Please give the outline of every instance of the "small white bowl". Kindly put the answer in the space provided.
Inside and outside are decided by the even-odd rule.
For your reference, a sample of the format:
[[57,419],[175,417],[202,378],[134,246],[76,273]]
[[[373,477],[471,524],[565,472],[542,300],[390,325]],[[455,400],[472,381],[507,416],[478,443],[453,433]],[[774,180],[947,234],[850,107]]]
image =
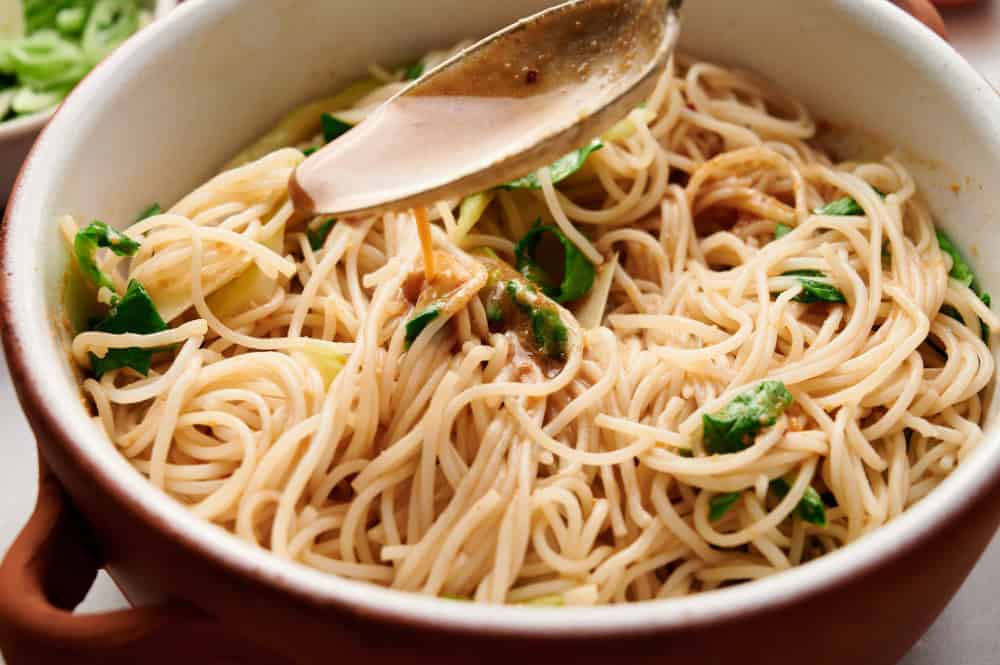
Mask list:
[[[24,160],[42,129],[52,117],[58,107],[54,107],[37,113],[0,123],[0,202],[5,204]],[[145,4],[154,8],[154,18],[160,18],[176,7],[181,0],[148,0]]]

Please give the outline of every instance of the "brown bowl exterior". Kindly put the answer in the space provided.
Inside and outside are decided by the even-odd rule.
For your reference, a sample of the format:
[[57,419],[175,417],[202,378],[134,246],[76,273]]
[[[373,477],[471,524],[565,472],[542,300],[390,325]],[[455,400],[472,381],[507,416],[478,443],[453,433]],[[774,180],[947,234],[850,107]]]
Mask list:
[[[21,398],[37,438],[42,458],[56,474],[94,530],[109,569],[128,597],[138,605],[183,600],[220,621],[234,636],[255,646],[241,661],[246,665],[276,665],[323,662],[332,657],[378,665],[465,665],[469,662],[538,665],[569,661],[583,665],[684,663],[704,665],[738,662],[744,665],[772,665],[778,653],[783,662],[808,662],[814,665],[895,665],[929,627],[962,584],[1000,525],[1000,482],[992,482],[981,496],[970,496],[961,512],[942,528],[836,586],[811,593],[777,607],[766,607],[735,618],[669,630],[599,638],[546,638],[454,631],[417,618],[404,622],[357,607],[339,605],[289,593],[265,571],[243,575],[176,535],[170,524],[157,524],[127,499],[90,460],[78,457],[39,400]],[[21,388],[31,383],[9,347],[15,383]]]

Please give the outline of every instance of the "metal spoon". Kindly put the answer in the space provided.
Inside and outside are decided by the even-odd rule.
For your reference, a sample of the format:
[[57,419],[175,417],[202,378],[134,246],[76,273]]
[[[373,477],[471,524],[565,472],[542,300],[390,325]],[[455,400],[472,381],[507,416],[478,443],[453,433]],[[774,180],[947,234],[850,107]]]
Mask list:
[[572,0],[519,22],[483,40],[443,64],[387,102],[368,119],[306,160],[295,172],[289,185],[296,208],[302,213],[348,216],[414,208],[488,189],[543,168],[611,127],[651,94],[674,49],[679,32],[679,0]]

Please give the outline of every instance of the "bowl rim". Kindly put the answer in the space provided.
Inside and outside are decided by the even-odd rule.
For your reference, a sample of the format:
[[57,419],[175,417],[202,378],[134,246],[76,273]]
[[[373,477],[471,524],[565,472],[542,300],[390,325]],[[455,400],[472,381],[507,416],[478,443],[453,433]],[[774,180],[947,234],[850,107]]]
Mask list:
[[[176,11],[127,42],[99,66],[71,93],[35,144],[18,177],[0,234],[0,329],[15,388],[36,432],[53,438],[94,481],[95,491],[105,492],[130,509],[136,517],[177,541],[179,545],[244,577],[315,606],[334,606],[387,622],[456,632],[553,638],[620,636],[698,628],[779,608],[846,583],[921,545],[944,523],[972,504],[1000,479],[1000,425],[991,431],[983,445],[926,499],[856,543],[804,565],[755,582],[674,599],[614,606],[548,609],[460,603],[348,580],[279,558],[199,518],[151,484],[120,456],[98,453],[109,444],[97,428],[52,405],[53,394],[42,378],[58,372],[61,360],[45,354],[33,340],[51,334],[51,323],[38,303],[45,294],[35,278],[33,246],[21,248],[17,228],[35,223],[32,214],[46,194],[47,163],[58,158],[60,140],[73,132],[72,119],[81,105],[100,103],[101,92],[138,52],[237,10],[245,0],[189,0]],[[929,30],[893,4],[830,0],[856,22],[892,35],[893,48],[920,62],[947,62],[950,76],[939,84],[953,96],[961,95],[983,105],[984,111],[972,119],[986,124],[988,115],[1000,116],[1000,99],[973,67]]]

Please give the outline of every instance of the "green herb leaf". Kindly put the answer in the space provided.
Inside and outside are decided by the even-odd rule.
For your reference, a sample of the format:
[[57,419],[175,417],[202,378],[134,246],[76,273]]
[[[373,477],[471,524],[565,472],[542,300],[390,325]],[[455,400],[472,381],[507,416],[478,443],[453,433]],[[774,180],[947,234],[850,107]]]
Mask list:
[[710,521],[716,521],[722,518],[742,496],[742,492],[734,492],[732,493],[718,494],[711,499],[710,504]]
[[742,451],[752,445],[753,440],[762,428],[773,426],[776,421],[793,402],[793,398],[783,382],[776,381],[767,381],[739,395],[718,413],[703,415],[703,435],[707,450],[715,454],[728,454]]
[[303,150],[303,154],[307,157],[310,156],[316,152],[317,152],[318,148],[314,147],[310,147]]
[[976,278],[974,273],[970,265],[966,260],[956,245],[945,232],[938,230],[936,232],[940,249],[951,257],[953,263],[952,268],[950,273],[950,277],[970,288],[975,290]]
[[846,298],[840,290],[827,282],[811,279],[815,277],[824,278],[824,273],[814,270],[798,270],[784,273],[783,276],[796,276],[804,291],[792,300],[806,304],[819,302],[846,303]]
[[[865,214],[863,209],[853,197],[844,197],[814,210],[814,214],[825,216],[862,216]],[[872,188],[881,198],[885,199],[886,194],[876,188]]]
[[440,316],[442,310],[440,304],[436,303],[414,316],[406,325],[406,348],[408,349],[413,344],[428,325]]
[[803,292],[794,298],[795,301],[808,304],[820,302],[841,303],[847,303],[846,297],[841,291],[829,283],[807,278],[798,278],[803,288]]
[[543,353],[550,358],[557,360],[565,359],[568,342],[568,330],[556,311],[545,309],[533,309],[530,313],[532,333],[536,344]]
[[308,228],[306,235],[311,248],[315,251],[317,251],[323,248],[330,233],[337,221],[336,217],[320,221],[315,227]]
[[492,300],[486,304],[486,312],[487,320],[491,323],[502,323],[505,319],[503,307],[501,303],[495,300]]
[[[108,317],[98,324],[94,329],[100,332],[115,334],[133,333],[138,334],[152,334],[164,331],[167,327],[146,290],[137,280],[131,280],[125,294],[112,308]],[[93,372],[98,379],[106,372],[126,367],[132,368],[143,375],[148,375],[154,350],[150,349],[128,348],[109,350],[104,359],[91,354],[91,366]]]
[[321,117],[323,135],[326,143],[330,143],[344,134],[352,128],[352,125],[345,122],[328,113],[324,113]]
[[[596,139],[587,146],[570,153],[559,159],[548,167],[551,180],[553,184],[559,183],[578,171],[583,166],[590,155],[603,147],[603,141]],[[505,189],[541,189],[541,185],[538,179],[537,172],[513,181],[501,186]]]
[[[940,313],[953,319],[964,325],[966,324],[964,318],[955,307],[945,304],[940,308]],[[982,339],[986,342],[990,341],[991,333],[987,325],[980,319],[980,330]],[[992,301],[990,294],[986,293],[981,293],[978,298],[988,307],[991,307]],[[936,344],[932,344],[941,355],[946,356],[943,350],[939,348]]]
[[[595,267],[565,235],[556,226],[536,226],[515,246],[516,268],[527,278],[540,287],[545,294],[560,303],[566,303],[576,301],[588,293],[592,288],[596,274]],[[562,246],[562,276],[551,275],[552,270],[540,265],[543,258],[539,254],[539,247],[547,235],[553,238]],[[553,259],[555,254],[548,253]]]
[[775,240],[779,240],[786,235],[792,232],[793,228],[787,225],[781,223],[777,223],[775,230]]
[[115,287],[113,281],[98,268],[96,260],[96,255],[98,248],[108,248],[119,256],[132,256],[140,249],[140,243],[122,234],[100,221],[95,221],[77,233],[74,243],[74,252],[82,272],[89,280],[99,288],[107,288],[113,291]]
[[404,71],[404,80],[409,81],[413,81],[420,78],[425,73],[425,64],[421,61],[417,61],[407,66]]
[[964,325],[964,319],[957,309],[951,305],[945,304],[940,308],[940,313],[956,320]]
[[[806,490],[796,509],[798,516],[806,522],[825,528],[830,524],[822,496],[810,485]],[[779,498],[784,498],[791,491],[791,485],[787,480],[780,478],[771,482],[771,488]]]
[[138,216],[136,220],[138,222],[162,214],[164,211],[158,203],[153,203]]

